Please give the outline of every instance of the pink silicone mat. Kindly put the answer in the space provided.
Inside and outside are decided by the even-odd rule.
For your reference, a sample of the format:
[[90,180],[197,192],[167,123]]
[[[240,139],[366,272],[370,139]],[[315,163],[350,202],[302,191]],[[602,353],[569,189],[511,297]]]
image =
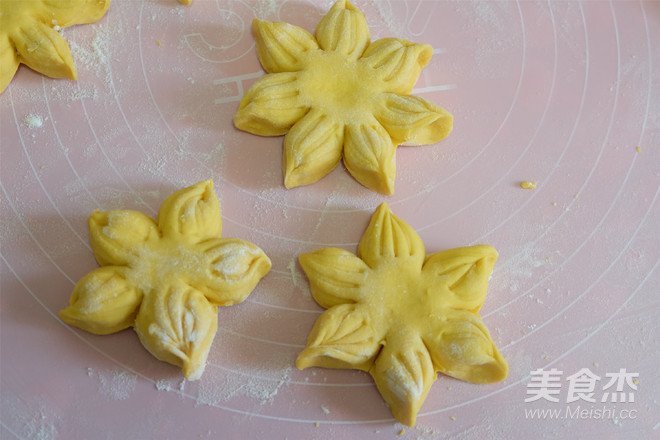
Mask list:
[[[187,8],[172,0],[115,0],[101,22],[62,30],[76,60],[79,81],[52,80],[23,67],[0,98],[1,182],[1,438],[14,439],[466,439],[515,438],[660,439],[658,321],[660,285],[660,2],[654,1],[355,1],[367,17],[373,39],[392,36],[432,45],[435,54],[412,92],[454,113],[454,132],[444,141],[432,146],[398,148],[396,192],[390,198],[370,192],[354,181],[342,166],[314,185],[286,191],[281,176],[282,138],[264,138],[235,130],[231,120],[242,94],[262,73],[249,24],[253,17],[290,22],[311,31],[331,5],[330,1],[196,0]],[[374,209],[383,201],[420,233],[428,252],[481,243],[493,245],[500,253],[481,315],[511,368],[506,382],[478,386],[442,376],[435,382],[413,429],[396,424],[368,375],[351,370],[296,369],[293,363],[321,309],[310,297],[307,281],[296,260],[299,254],[332,245],[354,251]],[[95,209],[135,209],[155,217],[162,201],[175,190],[213,177],[223,213],[223,236],[244,238],[260,246],[273,260],[273,268],[243,304],[219,309],[219,327],[204,377],[198,382],[184,382],[179,370],[148,355],[131,329],[111,336],[95,336],[65,325],[57,318],[78,279],[96,267],[87,235],[86,217]],[[523,180],[537,181],[536,190],[521,189]]]

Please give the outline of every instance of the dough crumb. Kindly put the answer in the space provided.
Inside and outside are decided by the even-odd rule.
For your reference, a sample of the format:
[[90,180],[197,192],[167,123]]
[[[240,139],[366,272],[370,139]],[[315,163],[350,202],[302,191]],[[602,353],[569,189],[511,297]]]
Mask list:
[[25,117],[23,121],[25,125],[29,128],[38,128],[42,126],[43,124],[43,119],[41,116],[34,114],[30,114]]

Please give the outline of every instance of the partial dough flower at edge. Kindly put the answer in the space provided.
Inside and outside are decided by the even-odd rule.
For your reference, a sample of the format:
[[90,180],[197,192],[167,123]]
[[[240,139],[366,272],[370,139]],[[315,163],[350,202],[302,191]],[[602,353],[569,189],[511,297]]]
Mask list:
[[57,30],[71,25],[93,23],[102,18],[110,5],[110,0],[0,0],[0,94],[4,91],[14,76],[20,64],[24,64],[32,69],[50,77],[59,78],[77,79],[76,69],[67,43]]

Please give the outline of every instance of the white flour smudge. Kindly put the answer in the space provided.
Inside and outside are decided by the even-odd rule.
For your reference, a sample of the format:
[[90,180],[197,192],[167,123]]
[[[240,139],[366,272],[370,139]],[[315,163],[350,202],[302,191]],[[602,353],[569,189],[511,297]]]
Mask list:
[[42,126],[44,121],[44,120],[40,115],[32,114],[28,114],[24,119],[23,121],[25,125],[29,128],[38,128]]
[[114,371],[98,373],[100,385],[100,391],[107,396],[116,400],[124,400],[130,397],[135,388],[137,381],[137,375],[124,371]]

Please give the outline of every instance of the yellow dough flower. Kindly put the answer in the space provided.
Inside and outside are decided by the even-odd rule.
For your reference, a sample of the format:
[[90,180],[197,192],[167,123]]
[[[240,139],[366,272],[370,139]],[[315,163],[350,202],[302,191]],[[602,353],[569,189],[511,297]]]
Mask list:
[[182,367],[184,376],[190,380],[200,379],[205,367],[207,356],[217,328],[217,306],[226,306],[242,302],[272,266],[269,258],[254,244],[235,238],[221,238],[221,215],[217,197],[209,180],[178,191],[167,198],[161,207],[157,221],[139,212],[126,210],[102,212],[97,210],[88,219],[91,245],[100,267],[87,274],[76,285],[70,299],[70,306],[60,312],[61,319],[69,324],[99,335],[114,333],[132,326],[146,349],[159,359]]
[[452,117],[450,113],[421,98],[409,95],[423,67],[428,64],[433,51],[431,46],[393,38],[385,38],[372,42],[365,17],[355,6],[344,0],[337,1],[319,24],[313,36],[303,29],[283,22],[267,22],[255,19],[253,25],[259,60],[268,74],[258,80],[243,97],[234,119],[235,127],[254,134],[268,136],[286,135],[284,140],[283,169],[285,187],[291,188],[316,182],[336,167],[342,158],[346,167],[356,180],[372,190],[388,195],[394,192],[396,147],[401,144],[412,145],[432,144],[446,137],[452,129]]
[[32,69],[50,77],[59,78],[78,79],[74,63],[68,44],[56,30],[73,25],[97,22],[105,13],[110,5],[110,0],[0,0],[0,93],[3,92],[12,79],[21,63],[26,65]]
[[484,245],[453,249],[427,256],[421,239],[409,225],[393,215],[388,205],[383,202],[376,211],[358,247],[358,257],[343,249],[327,248],[301,255],[299,260],[309,279],[312,295],[319,304],[327,309],[317,320],[308,338],[307,346],[298,356],[296,364],[299,369],[315,366],[330,368],[346,368],[364,370],[372,375],[379,390],[397,420],[405,425],[413,426],[418,412],[439,372],[463,380],[480,384],[501,381],[508,375],[507,363],[498,351],[478,312],[485,299],[488,283],[497,255],[494,248]]

